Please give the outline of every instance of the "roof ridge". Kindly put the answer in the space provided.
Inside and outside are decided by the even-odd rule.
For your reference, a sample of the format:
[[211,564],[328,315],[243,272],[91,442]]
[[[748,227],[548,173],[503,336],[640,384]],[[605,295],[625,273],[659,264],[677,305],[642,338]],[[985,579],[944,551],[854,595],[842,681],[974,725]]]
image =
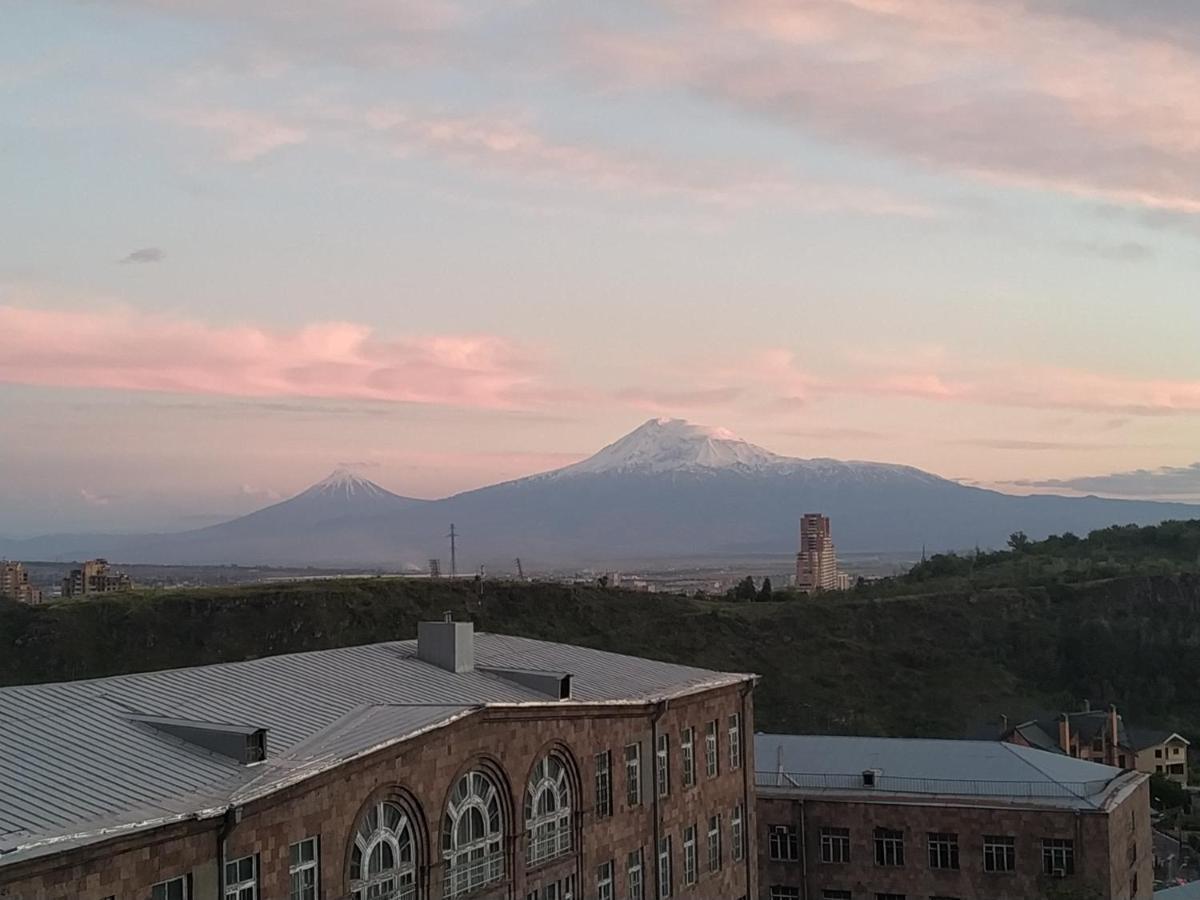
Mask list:
[[[1080,800],[1097,809],[1103,808],[1090,797],[1080,794],[1070,787],[1071,783],[1061,781],[1018,752],[1018,746],[1002,741],[999,744],[1007,751],[1025,765],[1029,767]],[[1111,783],[1114,778],[1107,778],[1105,784]],[[1040,752],[1046,752],[1033,748],[1022,748]],[[1067,757],[1072,760],[1076,757]]]

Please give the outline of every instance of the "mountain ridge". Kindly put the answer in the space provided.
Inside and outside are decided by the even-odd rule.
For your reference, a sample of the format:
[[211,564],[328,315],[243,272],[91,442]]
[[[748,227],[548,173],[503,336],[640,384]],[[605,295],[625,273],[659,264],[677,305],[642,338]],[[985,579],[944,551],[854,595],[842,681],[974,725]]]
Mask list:
[[344,467],[292,497],[233,520],[190,531],[143,535],[56,535],[0,543],[0,554],[27,559],[63,560],[101,556],[128,563],[364,565],[423,570],[430,558],[447,555],[446,532],[453,521],[460,536],[458,555],[462,572],[521,556],[529,565],[551,568],[635,560],[795,551],[799,517],[816,510],[831,516],[836,546],[845,551],[915,551],[1001,546],[1014,530],[1038,537],[1065,531],[1084,532],[1114,524],[1152,524],[1171,518],[1200,518],[1200,506],[1049,495],[1014,496],[955,482],[913,467],[887,463],[785,457],[747,442],[727,430],[704,427],[678,419],[651,419],[582,461],[556,469],[428,501],[393,493]]

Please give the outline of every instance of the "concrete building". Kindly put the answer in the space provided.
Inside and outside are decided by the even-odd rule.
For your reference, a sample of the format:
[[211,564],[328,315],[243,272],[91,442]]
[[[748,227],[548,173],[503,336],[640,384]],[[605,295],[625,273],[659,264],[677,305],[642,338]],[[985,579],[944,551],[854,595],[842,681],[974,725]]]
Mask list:
[[1106,900],[1147,900],[1154,889],[1148,775],[1000,742],[776,735],[755,735],[760,895],[765,900],[870,900],[908,898],[944,900],[1041,900],[1064,888]]
[[43,591],[29,583],[28,573],[22,563],[0,560],[0,596],[20,602],[31,604],[41,603],[43,599]]
[[1002,722],[999,739],[1009,742],[1151,774],[1159,774],[1183,786],[1188,787],[1188,749],[1191,743],[1176,732],[1127,725],[1115,707],[1104,710],[1093,710],[1086,704],[1082,711],[1032,719],[1012,726]]
[[70,683],[0,688],[0,895],[7,900],[412,900],[423,898],[511,900],[653,899],[660,882],[672,898],[750,898],[756,895],[753,776],[749,758],[754,676],[709,671],[553,643],[474,632],[471,623],[422,623],[418,639]]
[[82,563],[81,567],[73,570],[62,580],[62,597],[75,597],[107,592],[131,590],[133,585],[129,576],[122,572],[112,570],[105,559],[99,558]]
[[835,590],[839,588],[839,575],[836,554],[832,538],[829,518],[819,513],[809,513],[802,517],[800,525],[800,545],[796,560],[796,586],[800,591]]

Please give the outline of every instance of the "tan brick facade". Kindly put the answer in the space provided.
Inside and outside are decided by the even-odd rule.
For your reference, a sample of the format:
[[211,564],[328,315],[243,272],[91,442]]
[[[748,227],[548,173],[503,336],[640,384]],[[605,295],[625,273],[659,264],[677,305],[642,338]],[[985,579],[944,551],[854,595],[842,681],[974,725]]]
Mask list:
[[[1057,885],[1093,889],[1098,900],[1144,900],[1151,897],[1153,878],[1148,783],[1142,782],[1111,811],[1034,808],[964,802],[909,803],[814,797],[801,799],[772,796],[761,788],[758,803],[760,898],[770,898],[772,885],[798,887],[802,898],[822,900],[825,891],[849,891],[853,900],[875,900],[876,894],[892,894],[912,898],[957,898],[961,900],[1037,900]],[[1073,842],[1075,875],[1055,880],[1043,874],[1041,839],[1067,839]],[[983,836],[1015,837],[1015,871],[1007,873],[991,873],[984,870]],[[876,865],[874,840],[876,827],[903,833],[904,865],[893,867]],[[934,832],[956,835],[959,859],[957,870],[930,867],[928,836]],[[850,861],[843,863],[822,862],[820,844],[822,827],[850,829]],[[789,825],[796,829],[800,856],[795,862],[772,861],[769,839],[771,825]]]
[[[756,894],[752,758],[753,700],[747,684],[688,695],[664,704],[612,704],[490,708],[413,739],[350,762],[242,807],[224,832],[225,860],[257,854],[261,900],[288,900],[290,887],[288,848],[294,841],[319,837],[321,899],[334,900],[349,894],[348,860],[358,817],[371,800],[400,796],[416,814],[420,897],[441,898],[443,873],[441,841],[444,810],[457,776],[485,764],[500,783],[506,822],[505,882],[472,897],[518,900],[551,881],[574,876],[577,898],[596,896],[596,867],[613,862],[615,898],[627,898],[627,854],[641,847],[646,900],[654,898],[658,837],[672,836],[673,897],[738,899]],[[216,856],[225,818],[177,825],[87,849],[0,868],[0,899],[12,900],[149,900],[151,884],[172,876],[191,873],[195,900],[216,900]],[[570,763],[577,851],[527,872],[523,820],[526,783],[533,766],[553,747]],[[595,754],[611,753],[612,816],[596,815]],[[659,801],[654,788],[654,743],[658,734],[670,736],[670,794]],[[628,806],[624,747],[636,743],[641,744],[641,806]],[[680,735],[685,727],[695,728],[696,785],[683,787]],[[693,886],[684,882],[683,829],[696,825],[697,879]],[[710,779],[705,770],[704,735],[709,721],[717,721],[719,772]],[[720,866],[708,871],[708,817],[720,815]],[[727,723],[735,713],[739,718],[742,767],[731,770]],[[732,859],[731,819],[737,806],[742,807],[742,861]]]

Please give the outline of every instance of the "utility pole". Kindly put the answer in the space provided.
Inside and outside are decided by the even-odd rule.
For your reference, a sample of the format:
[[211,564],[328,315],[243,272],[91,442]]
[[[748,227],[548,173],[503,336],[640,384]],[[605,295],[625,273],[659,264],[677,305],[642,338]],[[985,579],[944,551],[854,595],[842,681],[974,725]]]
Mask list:
[[451,579],[456,576],[456,535],[455,525],[451,523],[448,536],[450,540],[451,558]]

